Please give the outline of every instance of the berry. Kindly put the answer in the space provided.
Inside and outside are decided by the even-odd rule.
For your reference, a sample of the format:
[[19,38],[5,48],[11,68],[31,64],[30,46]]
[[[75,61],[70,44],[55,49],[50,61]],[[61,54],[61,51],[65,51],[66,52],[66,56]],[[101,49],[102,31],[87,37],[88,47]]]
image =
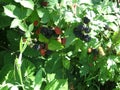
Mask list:
[[38,35],[40,34],[40,29],[41,28],[37,29],[35,33]]
[[46,48],[46,44],[45,43],[41,43],[40,46],[41,49],[45,49]]
[[80,26],[79,24],[77,28],[79,31],[83,31],[84,29],[84,25],[80,24]]
[[53,29],[52,31],[52,35],[57,38],[59,35],[57,34],[56,33]]
[[61,42],[64,46],[66,42],[66,38],[62,38],[61,41]]
[[41,30],[41,35],[42,33],[45,37],[47,34],[48,28],[46,27],[42,27]]
[[53,52],[51,50],[47,50],[46,52],[46,56],[48,56]]
[[98,49],[99,50],[99,54],[102,56],[105,56],[105,53],[103,47],[100,46]]
[[36,50],[39,50],[40,49],[40,45],[38,44],[36,44],[32,47]]
[[41,30],[41,34],[42,34],[47,38],[51,38],[54,34],[55,37],[59,36],[55,33],[55,31],[50,28],[44,27],[42,27]]
[[92,38],[88,35],[85,35],[84,37],[84,41],[89,42],[91,39]]
[[62,34],[62,32],[60,28],[59,27],[55,27],[55,29],[54,29],[56,34],[58,35]]
[[25,42],[26,42],[26,38],[22,38],[22,41]]
[[45,6],[45,8],[48,4],[48,2],[44,1],[42,3],[41,1],[41,6]]
[[48,28],[47,34],[48,36],[47,37],[49,38],[53,35],[54,31],[55,30],[49,29]]
[[91,21],[90,20],[88,17],[84,17],[83,20],[84,23],[87,24]]
[[40,54],[43,56],[45,56],[46,52],[46,50],[44,49],[40,49]]
[[90,33],[91,30],[89,28],[85,27],[84,29],[85,33]]
[[98,55],[99,53],[98,49],[92,49],[93,56],[94,55]]
[[34,21],[34,26],[37,26],[38,25],[38,21],[36,21],[38,20]]
[[88,48],[88,49],[87,53],[90,54],[92,53],[92,48]]
[[80,35],[79,33],[79,38],[82,40],[84,40],[85,35],[81,33]]
[[76,28],[74,28],[73,34],[74,32],[75,36],[79,38],[81,36],[82,32],[81,32]]
[[50,29],[46,27],[42,27],[41,30],[41,34],[43,34],[46,38],[50,38],[53,34],[53,30]]
[[77,38],[79,36],[78,32],[79,34],[79,32],[77,28],[74,28],[73,32]]

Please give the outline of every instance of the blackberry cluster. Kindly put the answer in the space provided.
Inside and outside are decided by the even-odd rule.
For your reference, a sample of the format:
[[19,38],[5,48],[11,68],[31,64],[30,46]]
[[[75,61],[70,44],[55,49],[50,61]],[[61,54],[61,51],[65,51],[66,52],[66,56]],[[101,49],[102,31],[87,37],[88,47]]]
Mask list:
[[84,24],[79,24],[78,26],[74,28],[74,32],[75,36],[86,42],[89,42],[91,39],[91,37],[87,34],[90,33],[91,29],[88,27],[86,26],[88,25],[83,25],[86,24],[88,24],[90,21],[91,20],[86,17],[85,18],[84,16],[83,21]]
[[[53,38],[56,40],[58,39],[58,38],[62,33],[61,29],[58,27],[52,28],[48,26],[48,27],[43,26],[41,27],[40,27],[36,30],[35,31],[36,35],[42,34],[44,36],[48,39]],[[35,40],[33,47],[34,49],[39,50],[39,51],[41,55],[46,57],[50,55],[52,52],[52,51],[48,49],[48,44],[44,42],[40,42],[39,40]],[[64,45],[66,40],[64,39],[66,38],[59,38],[61,39],[60,43]]]
[[86,27],[82,24],[81,24],[79,25],[75,28],[74,27],[74,32],[75,36],[86,42],[89,42],[91,39],[91,37],[87,34],[90,33],[91,29],[87,27]]
[[40,42],[39,43],[34,45],[33,47],[35,50],[39,50],[40,54],[43,56],[47,57],[52,54],[52,51],[50,50],[48,50],[48,45],[46,43]]
[[54,30],[50,29],[52,28],[42,27],[40,31],[40,33],[46,37],[47,38],[51,38],[52,36],[57,37],[57,35]]

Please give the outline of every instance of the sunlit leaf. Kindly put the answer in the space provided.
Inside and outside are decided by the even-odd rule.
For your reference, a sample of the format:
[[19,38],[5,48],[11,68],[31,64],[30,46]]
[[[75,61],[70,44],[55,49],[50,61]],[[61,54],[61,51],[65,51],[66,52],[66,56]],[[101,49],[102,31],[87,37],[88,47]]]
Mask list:
[[51,50],[60,50],[64,48],[62,44],[61,44],[56,40],[51,39],[48,44],[48,49]]

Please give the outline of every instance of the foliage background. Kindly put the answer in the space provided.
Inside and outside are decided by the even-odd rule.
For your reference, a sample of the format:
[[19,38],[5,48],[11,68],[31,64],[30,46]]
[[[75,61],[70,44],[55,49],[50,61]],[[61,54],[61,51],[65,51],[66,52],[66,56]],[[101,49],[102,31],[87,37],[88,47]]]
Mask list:
[[[45,0],[47,1],[41,0],[30,0],[26,1],[22,0],[0,0],[0,61],[0,90],[45,90],[109,90],[107,89],[114,90],[119,90],[120,88],[120,34],[120,12],[118,0],[115,1],[103,0]],[[90,23],[84,26],[88,26],[92,31],[88,34],[91,38],[90,42],[86,42],[78,38],[74,33],[74,29],[82,23],[83,25],[83,19],[86,15],[90,19]],[[66,40],[65,44],[61,43],[56,40],[56,35],[55,37],[47,38],[40,33],[36,34],[36,31],[40,29],[41,27],[45,27],[55,29],[55,27],[59,27],[62,33],[63,34],[57,35],[61,38],[65,38]],[[45,57],[39,50],[33,46],[37,45],[43,43],[48,44],[48,50],[52,53],[45,53]],[[89,48],[97,51],[88,53]],[[35,21],[37,21],[38,25],[34,25]],[[105,28],[107,25],[107,29]]]

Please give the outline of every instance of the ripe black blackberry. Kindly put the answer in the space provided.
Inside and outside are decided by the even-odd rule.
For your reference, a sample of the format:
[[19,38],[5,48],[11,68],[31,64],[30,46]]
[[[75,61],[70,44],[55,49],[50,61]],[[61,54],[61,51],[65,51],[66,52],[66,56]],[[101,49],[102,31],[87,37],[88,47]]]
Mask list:
[[79,35],[79,38],[82,40],[84,40],[85,35],[83,33]]
[[90,33],[91,29],[87,27],[84,28],[85,33]]
[[46,47],[46,44],[41,42],[40,44],[40,48],[43,49],[47,48]]
[[91,20],[87,17],[83,17],[83,22],[86,24],[88,24],[90,21]]
[[77,28],[76,28],[75,27],[73,32],[77,38],[78,36],[79,38],[80,32]]
[[52,54],[52,51],[51,50],[47,50],[46,52],[46,56],[48,56]]
[[84,40],[85,42],[89,42],[91,39],[92,38],[88,35],[84,35]]
[[92,49],[93,56],[94,55],[98,55],[99,54],[99,50],[95,48],[96,49]]
[[42,34],[47,38],[49,38],[53,35],[54,31],[46,27],[42,27],[41,30],[41,34]]
[[38,44],[36,44],[32,47],[36,50],[39,50],[40,49],[40,45]]
[[78,30],[82,32],[84,29],[84,25],[80,24],[79,24],[77,28]]
[[42,27],[41,30],[41,35],[42,33],[45,37],[47,34],[48,28],[46,27]]
[[46,38],[47,37],[48,38],[52,37],[52,36],[54,32],[52,29],[48,29],[47,34]]

